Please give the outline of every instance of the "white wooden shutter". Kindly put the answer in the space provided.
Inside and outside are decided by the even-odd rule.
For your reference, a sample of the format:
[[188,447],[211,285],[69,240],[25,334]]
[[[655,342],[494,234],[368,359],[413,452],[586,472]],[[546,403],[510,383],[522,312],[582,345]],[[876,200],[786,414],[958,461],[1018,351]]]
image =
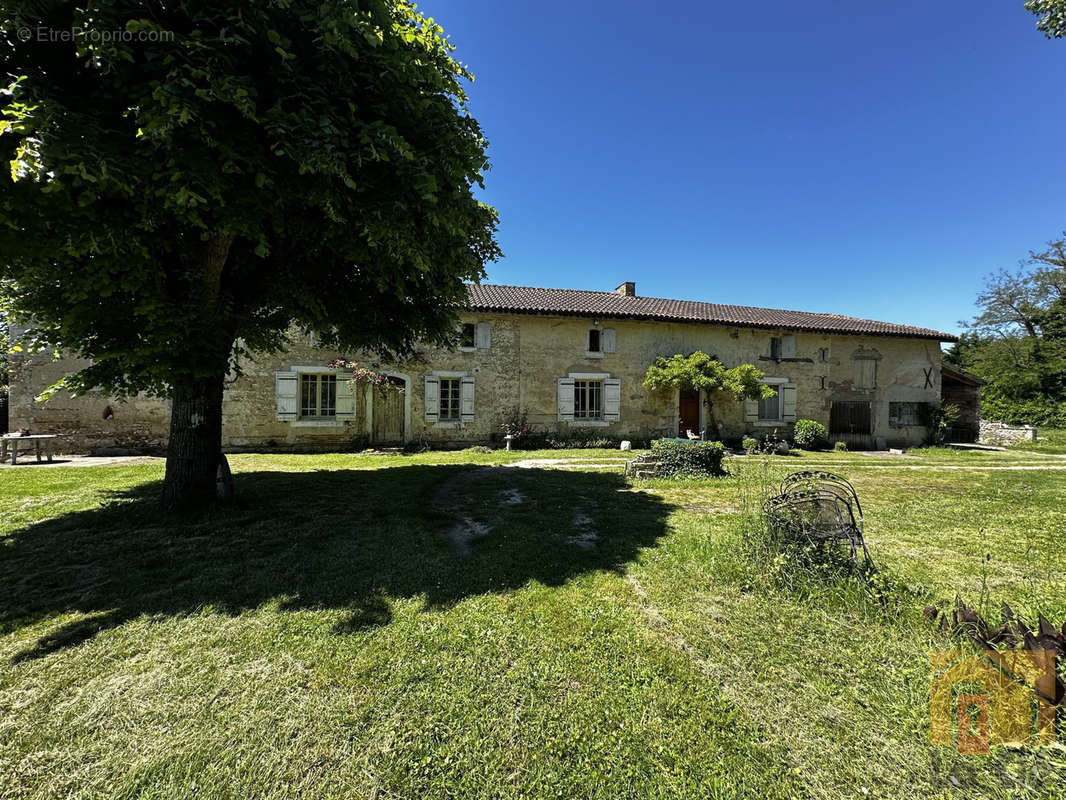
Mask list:
[[461,406],[461,420],[464,422],[470,422],[474,420],[475,406],[475,378],[472,376],[466,376],[461,379],[460,394]]
[[604,353],[614,353],[616,350],[616,333],[614,329],[607,328],[602,330],[601,335],[601,348]]
[[574,418],[574,379],[570,378],[558,378],[558,421],[572,421]]
[[477,349],[489,349],[491,345],[491,323],[477,323],[475,340]]
[[425,389],[424,393],[425,403],[425,420],[428,422],[437,422],[439,417],[439,380],[436,376],[430,375],[426,375],[424,385]]
[[607,421],[617,421],[620,417],[620,379],[612,378],[608,378],[603,381],[604,393],[604,419]]
[[782,419],[786,422],[792,422],[796,421],[797,413],[797,387],[793,384],[785,384],[780,387],[780,392],[782,407]]
[[757,422],[759,417],[759,403],[758,399],[745,398],[744,402],[745,422]]
[[782,337],[781,342],[781,358],[796,358],[796,340],[794,335],[787,335]]
[[337,420],[353,420],[355,416],[356,397],[355,392],[355,383],[346,375],[340,374],[336,378],[335,416]]
[[299,417],[298,374],[293,371],[276,371],[275,376],[276,416],[277,420],[294,420]]

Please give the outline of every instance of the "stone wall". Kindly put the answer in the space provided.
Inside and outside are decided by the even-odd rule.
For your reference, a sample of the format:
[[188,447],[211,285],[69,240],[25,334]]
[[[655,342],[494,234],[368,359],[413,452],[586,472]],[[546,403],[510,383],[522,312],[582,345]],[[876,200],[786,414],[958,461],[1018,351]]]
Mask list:
[[1029,426],[1010,426],[1005,423],[981,420],[979,424],[979,437],[978,441],[982,444],[1001,446],[1008,446],[1024,442],[1035,442],[1037,438],[1037,428]]
[[[795,353],[771,359],[771,338],[788,332],[722,327],[704,324],[532,316],[466,314],[462,321],[490,325],[490,347],[455,351],[425,348],[405,364],[379,364],[371,357],[325,351],[303,338],[284,352],[242,364],[241,375],[230,380],[225,391],[223,435],[227,449],[305,449],[342,450],[362,447],[379,440],[372,421],[377,389],[358,388],[353,418],[343,421],[276,419],[275,372],[301,368],[322,367],[337,356],[353,357],[396,376],[404,385],[405,438],[460,445],[495,440],[510,408],[527,409],[529,422],[540,430],[568,436],[575,432],[614,438],[647,439],[678,434],[678,392],[646,390],[641,384],[647,367],[658,356],[702,350],[727,364],[754,363],[769,376],[796,386],[796,419],[814,419],[828,426],[833,401],[858,400],[871,402],[874,436],[899,447],[922,443],[926,430],[921,426],[893,427],[888,417],[891,402],[936,403],[940,393],[940,347],[936,341],[887,337],[795,333]],[[72,450],[101,452],[160,449],[166,441],[169,403],[151,398],[69,397],[61,393],[41,404],[33,397],[79,363],[71,360],[53,361],[35,358],[17,358],[12,377],[11,426],[65,434]],[[618,421],[567,422],[558,420],[558,379],[573,375],[605,375],[620,382],[621,403]],[[425,375],[435,373],[466,376],[474,381],[474,415],[462,422],[438,422],[425,416]],[[777,430],[780,436],[791,435],[791,423],[746,423],[743,404],[724,397],[714,397],[714,413],[726,437]],[[587,353],[588,329],[614,330],[615,352]],[[876,388],[857,388],[859,362],[875,365]],[[707,407],[701,402],[701,428],[708,426]],[[106,420],[103,413],[109,405],[114,415]]]

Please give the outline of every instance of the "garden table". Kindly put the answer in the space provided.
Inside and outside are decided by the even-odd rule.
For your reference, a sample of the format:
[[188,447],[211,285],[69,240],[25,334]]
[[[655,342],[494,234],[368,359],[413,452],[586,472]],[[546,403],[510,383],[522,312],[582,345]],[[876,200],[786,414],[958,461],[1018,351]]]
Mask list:
[[37,461],[41,462],[42,450],[42,444],[48,462],[51,463],[53,459],[53,440],[57,439],[59,435],[51,434],[41,434],[21,435],[17,433],[11,433],[0,436],[0,463],[6,458],[9,450],[12,465],[16,465],[20,442],[33,443]]

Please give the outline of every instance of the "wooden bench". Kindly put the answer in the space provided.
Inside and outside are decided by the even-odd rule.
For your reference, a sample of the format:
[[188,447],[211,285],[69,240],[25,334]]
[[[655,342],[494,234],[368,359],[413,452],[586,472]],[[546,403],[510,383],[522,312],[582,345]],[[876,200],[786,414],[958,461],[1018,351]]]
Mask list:
[[[42,461],[42,448],[49,464],[53,461],[53,445],[58,436],[54,434],[34,434],[22,436],[17,433],[10,433],[0,436],[0,463],[7,457],[9,452],[12,466],[17,464],[18,451],[21,443],[32,444],[36,457],[37,463]],[[25,446],[24,451],[30,448]]]

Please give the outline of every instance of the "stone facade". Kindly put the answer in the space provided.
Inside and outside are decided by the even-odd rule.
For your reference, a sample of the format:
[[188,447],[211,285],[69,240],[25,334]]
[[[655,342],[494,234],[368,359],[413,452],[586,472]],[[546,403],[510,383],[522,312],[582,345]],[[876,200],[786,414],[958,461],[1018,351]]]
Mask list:
[[[646,368],[658,356],[703,350],[727,364],[755,363],[780,390],[776,420],[760,419],[760,404],[714,397],[714,413],[726,438],[774,431],[787,438],[795,419],[815,419],[830,428],[832,405],[850,403],[868,409],[871,430],[855,436],[830,434],[855,446],[871,446],[879,439],[892,446],[918,445],[926,437],[916,406],[940,401],[941,352],[938,342],[927,338],[793,332],[698,323],[521,314],[465,314],[462,321],[478,327],[477,345],[453,351],[425,348],[406,364],[369,364],[394,375],[396,388],[384,390],[359,387],[346,402],[344,417],[305,419],[285,387],[299,386],[303,374],[326,373],[325,364],[342,354],[318,349],[304,339],[284,353],[265,356],[242,366],[242,374],[228,383],[224,403],[224,444],[228,450],[312,449],[339,450],[419,439],[457,445],[497,441],[508,409],[528,409],[528,422],[538,430],[570,436],[573,432],[639,440],[679,434],[679,397],[676,391],[649,391],[641,385]],[[33,398],[79,362],[16,357],[12,376],[11,427],[64,434],[72,451],[110,452],[162,449],[167,437],[168,403],[157,399],[55,396],[41,404]],[[600,394],[598,419],[572,419],[575,387],[580,395],[583,381],[594,381]],[[457,387],[452,379],[462,382],[462,412],[455,421],[441,421],[441,391]],[[600,352],[589,351],[589,330],[599,331]],[[699,402],[699,429],[707,428],[706,403]],[[343,395],[348,383],[338,378],[338,393]],[[433,402],[427,412],[427,390]]]
[[1005,423],[981,420],[979,426],[979,443],[998,446],[1008,446],[1024,442],[1035,442],[1037,438],[1037,428],[1029,426],[1010,426]]

